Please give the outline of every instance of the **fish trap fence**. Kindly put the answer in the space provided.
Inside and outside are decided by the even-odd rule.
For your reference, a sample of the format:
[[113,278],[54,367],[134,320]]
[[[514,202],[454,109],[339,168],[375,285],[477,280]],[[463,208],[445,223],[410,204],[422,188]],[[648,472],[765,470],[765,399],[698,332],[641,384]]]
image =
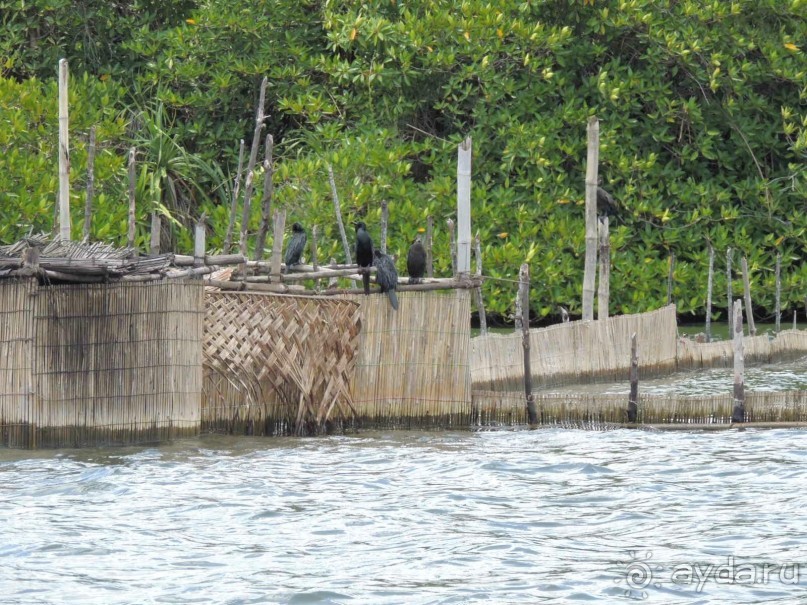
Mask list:
[[[783,331],[774,336],[770,335],[748,336],[743,338],[744,358],[746,364],[763,364],[795,360],[807,355],[807,331],[791,330]],[[706,343],[699,343],[689,339],[681,338],[677,343],[678,370],[691,370],[711,368],[732,367],[734,351],[731,340]]]
[[350,295],[348,299],[359,303],[362,323],[356,368],[351,384],[357,424],[364,428],[434,428],[467,427],[471,420],[470,337],[470,292],[466,290],[408,291],[398,293],[399,311],[392,310],[386,295]]
[[[540,388],[626,378],[630,367],[631,335],[636,332],[640,358],[640,377],[656,376],[675,371],[677,366],[677,330],[675,306],[671,305],[649,313],[611,317],[595,321],[577,321],[530,330],[530,358],[533,387]],[[524,373],[522,335],[514,333],[505,335],[490,334],[472,339],[471,370],[474,390],[486,391],[515,391],[522,385]]]
[[201,358],[202,290],[201,282],[158,282],[40,286],[35,279],[0,281],[0,440],[10,447],[73,447],[157,442],[198,433],[202,371]]
[[205,294],[204,356],[205,375],[202,408],[202,429],[248,434],[294,434],[317,433],[330,421],[342,422],[353,418],[354,412],[350,383],[356,363],[362,317],[357,303],[325,297],[296,296],[256,293],[209,292]]
[[[713,425],[730,426],[734,401],[732,394],[721,394],[704,396],[648,395],[639,394],[636,424],[686,428],[696,428]],[[535,393],[539,424],[588,428],[597,428],[627,424],[628,395],[565,393]],[[780,392],[746,392],[746,423],[807,423],[807,391],[784,391]],[[479,426],[511,426],[528,424],[524,394],[516,392],[495,392],[474,390],[474,425]]]

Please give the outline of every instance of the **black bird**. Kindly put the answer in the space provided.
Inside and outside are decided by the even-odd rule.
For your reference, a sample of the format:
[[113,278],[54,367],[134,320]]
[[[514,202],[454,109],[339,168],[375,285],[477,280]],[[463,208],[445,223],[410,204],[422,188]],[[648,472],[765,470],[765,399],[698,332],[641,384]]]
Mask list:
[[287,271],[292,266],[300,263],[300,259],[307,242],[307,235],[304,229],[300,223],[295,222],[292,227],[292,236],[288,242],[284,258]]
[[598,185],[597,190],[597,196],[596,200],[597,204],[597,213],[600,217],[604,216],[617,217],[619,209],[617,203],[610,193]]
[[[364,222],[358,222],[354,224],[356,231],[356,261],[359,266],[364,268],[368,268],[373,265],[373,244]],[[370,292],[370,277],[369,270],[362,271],[364,291],[367,296]]]
[[398,277],[394,262],[390,256],[383,253],[377,249],[373,251],[375,257],[374,264],[376,267],[376,282],[380,287],[382,293],[386,292],[389,298],[392,308],[397,311],[398,307],[398,301],[396,292]]
[[412,284],[420,283],[424,275],[426,267],[426,253],[421,241],[420,236],[417,236],[408,251],[407,260],[407,271],[410,278],[409,283]]

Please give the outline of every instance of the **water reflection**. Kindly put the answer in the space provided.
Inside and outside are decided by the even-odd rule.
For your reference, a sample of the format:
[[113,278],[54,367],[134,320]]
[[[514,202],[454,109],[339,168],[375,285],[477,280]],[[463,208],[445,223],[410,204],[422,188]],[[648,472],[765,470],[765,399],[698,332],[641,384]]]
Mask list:
[[28,453],[0,451],[0,528],[0,590],[8,603],[373,603],[528,603],[621,602],[632,599],[658,603],[794,603],[804,589],[775,574],[760,583],[672,582],[672,574],[682,566],[713,566],[746,563],[755,566],[801,563],[807,576],[807,550],[802,530],[807,520],[805,431],[734,431],[715,434],[617,430],[598,432],[548,430],[470,433],[385,433],[298,440],[208,436],[163,447]]

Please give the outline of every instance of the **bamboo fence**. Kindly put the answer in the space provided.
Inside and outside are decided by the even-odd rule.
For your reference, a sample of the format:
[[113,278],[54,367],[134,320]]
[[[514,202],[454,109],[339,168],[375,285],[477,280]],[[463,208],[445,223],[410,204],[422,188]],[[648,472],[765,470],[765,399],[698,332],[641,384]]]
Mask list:
[[202,405],[202,425],[207,430],[246,434],[311,434],[326,430],[332,424],[353,420],[353,406],[349,385],[355,365],[361,319],[358,303],[333,298],[254,293],[217,292],[209,287],[205,299],[204,354],[205,374]]
[[[745,364],[763,364],[794,360],[807,354],[807,331],[793,330],[785,330],[774,336],[765,335],[746,336],[743,340]],[[692,370],[732,366],[734,353],[731,340],[701,343],[681,337],[678,341],[677,352],[678,370]]]
[[350,300],[358,301],[361,305],[362,328],[358,348],[359,354],[351,386],[358,425],[365,428],[435,428],[468,427],[471,421],[470,332],[469,323],[471,292],[467,290],[451,290],[442,292],[399,292],[399,308],[397,312],[391,309],[388,299],[384,295],[350,296]]
[[[631,334],[637,334],[640,357],[640,376],[649,377],[676,371],[676,355],[677,325],[674,305],[670,305],[650,313],[618,316],[596,321],[577,321],[530,330],[531,368],[533,386],[540,388],[555,386],[621,379],[627,376],[630,368]],[[474,389],[485,391],[515,391],[522,387],[524,378],[523,351],[520,334],[495,335],[490,334],[472,339],[471,368]]]
[[7,353],[0,358],[0,424],[3,444],[15,447],[72,447],[157,442],[198,433],[201,378],[202,282],[187,281],[39,286],[35,280],[5,280],[0,283],[0,352]]

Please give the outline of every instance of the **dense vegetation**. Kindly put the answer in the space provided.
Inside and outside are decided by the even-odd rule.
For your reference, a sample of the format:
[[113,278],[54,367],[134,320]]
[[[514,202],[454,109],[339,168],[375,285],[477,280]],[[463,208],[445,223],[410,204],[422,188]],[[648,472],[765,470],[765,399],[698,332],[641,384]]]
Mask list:
[[[67,57],[71,70],[71,176],[75,235],[80,234],[89,128],[97,127],[95,238],[123,242],[126,232],[126,149],[138,146],[139,239],[145,248],[149,213],[155,209],[171,219],[178,248],[190,247],[189,223],[205,211],[211,227],[211,245],[222,245],[240,138],[250,147],[259,81],[268,76],[266,131],[275,137],[275,203],[306,225],[320,224],[320,258],[341,257],[325,166],[332,164],[347,221],[363,217],[377,239],[381,198],[389,201],[391,250],[402,257],[415,233],[432,214],[437,226],[438,272],[450,267],[445,220],[455,212],[456,144],[469,134],[474,140],[473,192],[474,228],[481,232],[486,275],[513,279],[525,257],[533,269],[532,311],[539,317],[555,315],[560,304],[579,314],[584,250],[583,210],[586,118],[596,114],[601,122],[600,171],[607,187],[623,205],[621,220],[612,229],[612,313],[652,310],[665,302],[668,256],[676,256],[674,297],[682,313],[704,313],[708,245],[715,247],[718,267],[724,267],[727,247],[748,258],[758,316],[773,311],[773,269],[777,252],[782,254],[785,306],[795,307],[807,298],[807,268],[803,263],[807,225],[807,63],[805,55],[807,0],[542,0],[463,1],[241,0],[0,1],[0,154],[0,243],[53,227],[56,185],[57,99],[55,79],[58,58]],[[511,282],[490,280],[485,286],[486,302],[495,313],[507,314],[514,292]],[[725,274],[720,270],[715,283],[715,301],[725,298]],[[251,229],[257,230],[260,187],[255,188]]]

